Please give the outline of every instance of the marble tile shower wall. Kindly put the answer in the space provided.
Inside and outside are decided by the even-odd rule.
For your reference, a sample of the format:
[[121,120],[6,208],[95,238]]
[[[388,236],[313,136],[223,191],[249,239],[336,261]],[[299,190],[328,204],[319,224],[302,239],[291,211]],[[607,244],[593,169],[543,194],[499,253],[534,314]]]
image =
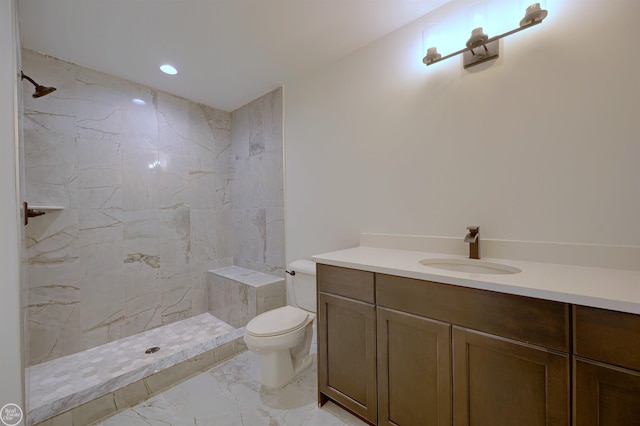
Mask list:
[[284,245],[283,125],[283,111],[282,89],[277,89],[257,99],[232,113],[232,160],[233,178],[231,183],[233,198],[232,212],[233,230],[233,256],[235,265],[260,272],[284,277],[285,256]]
[[[24,49],[21,67],[36,81],[59,88],[51,95],[37,99],[25,96],[23,121],[27,200],[33,205],[59,205],[65,208],[30,220],[28,227],[28,321],[31,363],[35,364],[92,347],[206,311],[205,271],[233,264],[231,187],[231,114],[146,88],[130,82]],[[133,103],[133,98],[145,101],[144,105]]]

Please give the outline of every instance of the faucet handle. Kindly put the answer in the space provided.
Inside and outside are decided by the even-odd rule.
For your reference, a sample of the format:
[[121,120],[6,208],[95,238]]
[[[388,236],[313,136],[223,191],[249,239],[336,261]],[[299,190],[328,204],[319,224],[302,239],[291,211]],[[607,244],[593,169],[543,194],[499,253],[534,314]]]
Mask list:
[[475,234],[479,233],[479,226],[468,226],[466,229],[470,231],[471,234]]

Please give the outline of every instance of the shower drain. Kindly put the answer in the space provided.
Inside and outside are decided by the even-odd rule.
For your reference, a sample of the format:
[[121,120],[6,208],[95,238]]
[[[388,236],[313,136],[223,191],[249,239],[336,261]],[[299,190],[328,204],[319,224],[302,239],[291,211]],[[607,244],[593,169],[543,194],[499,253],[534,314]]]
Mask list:
[[158,352],[160,349],[160,347],[155,346],[157,347],[152,347],[145,350],[145,354],[152,354]]

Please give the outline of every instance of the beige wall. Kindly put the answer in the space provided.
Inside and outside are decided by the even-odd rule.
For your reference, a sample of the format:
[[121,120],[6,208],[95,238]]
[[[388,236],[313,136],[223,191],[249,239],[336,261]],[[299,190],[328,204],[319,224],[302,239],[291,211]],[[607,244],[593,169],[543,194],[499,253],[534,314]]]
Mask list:
[[21,356],[20,313],[20,293],[19,280],[20,276],[19,203],[16,187],[16,123],[17,111],[16,90],[18,67],[15,20],[16,1],[1,1],[0,6],[0,55],[3,59],[0,63],[0,142],[0,192],[2,199],[0,206],[0,223],[3,247],[0,265],[2,272],[0,283],[0,408],[8,403],[15,403],[24,408],[22,391],[23,390]]
[[[504,39],[499,60],[465,71],[458,57],[426,68],[422,63],[422,32],[432,21],[444,22],[444,38],[459,37],[459,44],[441,49],[444,54],[463,46],[469,33],[464,24],[467,1],[459,0],[389,35],[333,65],[285,86],[285,164],[287,261],[358,244],[359,232],[372,232],[463,237],[466,225],[480,225],[484,238],[640,246],[640,120],[638,116],[640,57],[634,53],[640,31],[635,19],[640,13],[640,1],[616,0],[606,3],[594,0],[547,0],[549,16],[542,24]],[[507,10],[498,9],[494,0],[492,14],[506,22]],[[516,27],[520,14],[511,15],[510,27]]]

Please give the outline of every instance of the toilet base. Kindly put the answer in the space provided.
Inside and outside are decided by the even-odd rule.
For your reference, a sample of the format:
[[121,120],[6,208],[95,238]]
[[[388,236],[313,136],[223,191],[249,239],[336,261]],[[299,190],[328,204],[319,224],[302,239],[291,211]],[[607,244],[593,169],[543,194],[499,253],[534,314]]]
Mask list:
[[275,351],[268,354],[259,355],[260,359],[260,366],[261,382],[263,386],[274,388],[281,387],[288,383],[296,376],[312,364],[313,358],[311,354],[300,359],[294,363],[288,350],[284,351]]
[[313,361],[313,358],[311,354],[309,354],[297,362],[294,371],[294,377],[296,376],[311,365]]
[[264,386],[271,387],[280,387],[292,379],[294,375],[294,369],[289,350],[285,350],[283,351],[274,351],[270,353],[260,355],[260,363],[261,381]]

